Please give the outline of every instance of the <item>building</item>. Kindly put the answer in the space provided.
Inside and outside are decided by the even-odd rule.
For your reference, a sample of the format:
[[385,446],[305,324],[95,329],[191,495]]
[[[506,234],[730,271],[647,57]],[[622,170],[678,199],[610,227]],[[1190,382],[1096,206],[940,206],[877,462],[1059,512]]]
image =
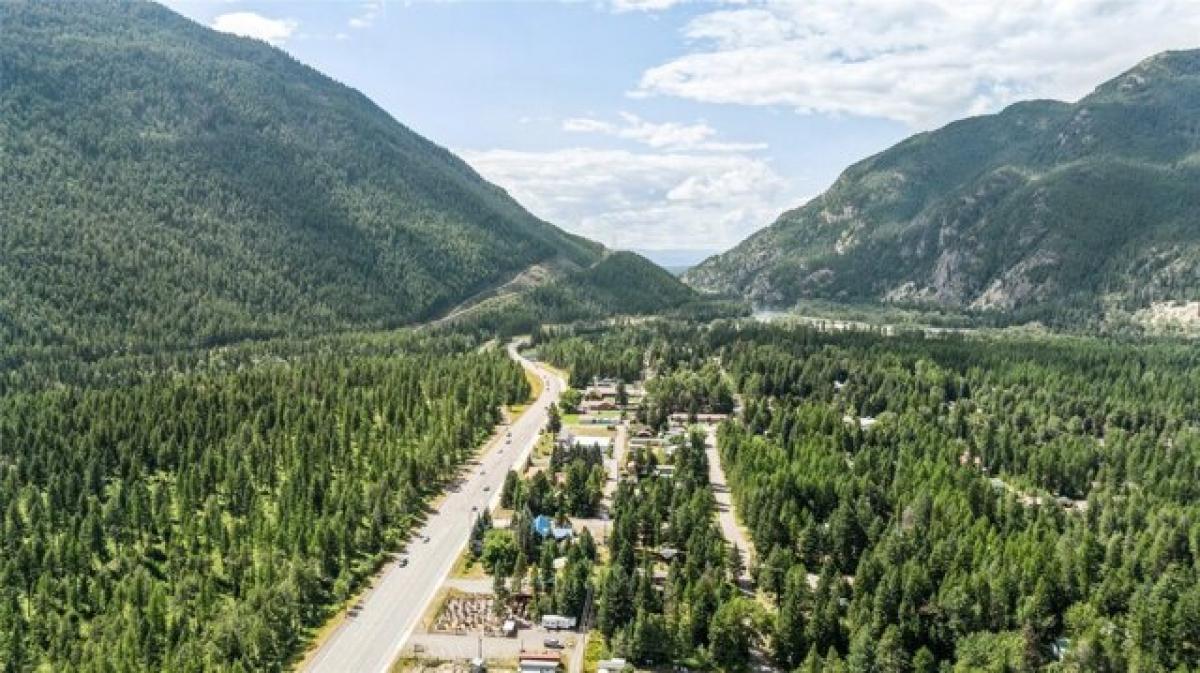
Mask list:
[[614,401],[606,399],[598,400],[585,400],[580,404],[580,409],[586,412],[613,411],[619,410],[619,406]]
[[557,440],[560,447],[572,447],[577,446],[586,448],[590,448],[594,447],[603,450],[608,450],[612,444],[612,438],[603,436],[578,436],[563,429],[558,436]]
[[598,673],[624,673],[629,667],[625,659],[619,658],[603,660],[598,662],[597,669]]
[[575,628],[577,621],[575,617],[555,615],[542,615],[541,624],[544,629],[555,630],[571,629]]
[[557,526],[549,515],[539,515],[532,520],[531,525],[534,532],[542,538],[552,537],[558,541],[573,538],[573,529],[569,524],[565,526]]
[[519,654],[518,661],[518,667],[519,673],[555,673],[559,668],[561,664],[561,655],[551,652],[526,652],[524,651]]
[[[718,423],[729,418],[729,414],[719,413],[697,413],[695,416],[695,423]],[[681,412],[670,413],[669,420],[683,424],[691,422],[690,414]]]

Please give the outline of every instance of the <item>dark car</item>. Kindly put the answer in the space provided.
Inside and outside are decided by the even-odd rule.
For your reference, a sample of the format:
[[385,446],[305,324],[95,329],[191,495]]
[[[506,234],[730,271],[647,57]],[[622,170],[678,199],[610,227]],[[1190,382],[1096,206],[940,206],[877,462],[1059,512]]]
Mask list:
[[544,647],[554,649],[562,649],[564,646],[562,642],[558,639],[554,638],[548,638],[544,640]]

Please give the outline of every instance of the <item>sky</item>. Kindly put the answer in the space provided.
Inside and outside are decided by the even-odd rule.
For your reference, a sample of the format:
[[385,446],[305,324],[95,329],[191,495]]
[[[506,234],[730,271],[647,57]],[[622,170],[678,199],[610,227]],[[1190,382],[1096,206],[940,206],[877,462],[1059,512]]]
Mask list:
[[360,90],[405,125],[458,154],[541,218],[612,247],[639,251],[665,265],[685,265],[730,247],[827,188],[844,168],[907,137],[961,117],[998,111],[1011,102],[1033,98],[1077,99],[1144,58],[1163,50],[1200,47],[1200,2],[1193,0],[733,0],[427,1],[168,0],[167,5],[206,26],[268,42],[335,79]]

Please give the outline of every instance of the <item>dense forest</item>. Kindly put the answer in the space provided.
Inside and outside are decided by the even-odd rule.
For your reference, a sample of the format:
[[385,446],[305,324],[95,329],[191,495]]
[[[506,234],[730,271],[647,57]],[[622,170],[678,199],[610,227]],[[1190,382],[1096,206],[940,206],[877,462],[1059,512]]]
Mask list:
[[[604,332],[549,334],[542,350],[558,362],[584,361],[596,374],[619,375],[629,358],[624,351],[640,347],[652,372],[692,383],[691,395],[702,395],[715,362],[741,399],[742,414],[719,428],[719,445],[739,514],[756,542],[756,603],[769,606],[769,620],[749,610],[743,623],[757,625],[749,639],[785,669],[891,673],[895,671],[1177,671],[1200,667],[1200,384],[1200,355],[1190,343],[1106,341],[1086,338],[863,332],[832,333],[812,328],[721,322],[707,328],[665,323]],[[686,660],[701,642],[681,639],[677,623],[667,619],[673,633],[671,659]],[[669,591],[661,587],[646,594],[649,606],[668,601]]]
[[350,595],[400,541],[435,491],[493,428],[501,405],[525,400],[531,391],[520,367],[497,350],[479,351],[475,342],[462,337],[403,334],[254,346],[207,354],[190,370],[121,376],[117,386],[98,383],[103,377],[83,376],[85,383],[22,387],[0,397],[0,511],[4,519],[0,558],[0,660],[3,670],[157,671],[278,670],[297,652],[307,632],[327,616],[329,607]]

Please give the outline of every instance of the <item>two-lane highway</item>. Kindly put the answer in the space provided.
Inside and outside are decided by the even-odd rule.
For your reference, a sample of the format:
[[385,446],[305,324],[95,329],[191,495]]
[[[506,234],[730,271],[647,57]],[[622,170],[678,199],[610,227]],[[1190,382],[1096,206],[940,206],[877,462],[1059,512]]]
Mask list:
[[478,509],[495,507],[507,471],[526,460],[547,422],[549,405],[556,403],[566,384],[557,374],[522,357],[514,343],[507,348],[510,356],[545,382],[543,392],[508,429],[486,447],[478,461],[472,465],[458,488],[447,493],[437,510],[413,536],[406,553],[407,566],[395,561],[389,563],[363,600],[361,609],[356,616],[348,617],[307,661],[304,670],[314,673],[384,673],[397,657],[424,612],[465,547]]

